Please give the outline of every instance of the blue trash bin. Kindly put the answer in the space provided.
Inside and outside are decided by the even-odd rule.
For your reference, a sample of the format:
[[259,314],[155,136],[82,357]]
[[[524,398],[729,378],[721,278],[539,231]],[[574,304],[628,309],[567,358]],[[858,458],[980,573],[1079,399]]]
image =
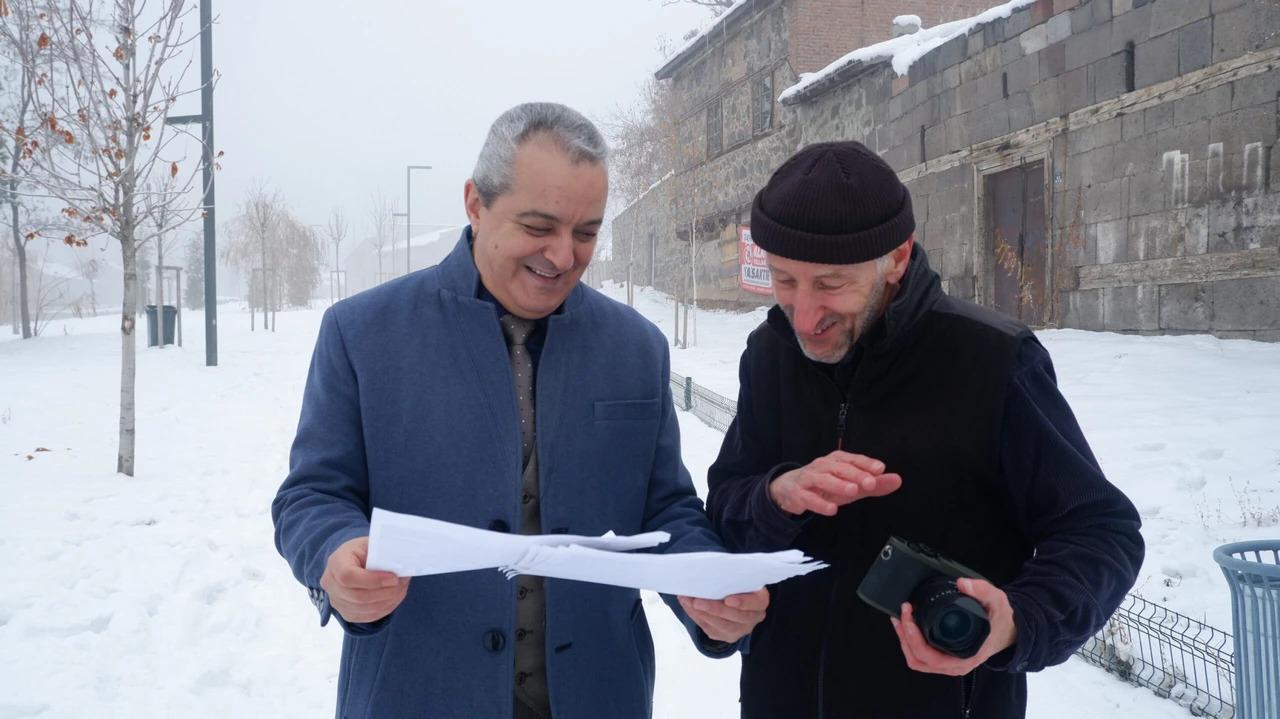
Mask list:
[[1275,719],[1280,716],[1280,539],[1233,543],[1215,549],[1214,560],[1221,566],[1231,591],[1234,633],[1234,660],[1236,675],[1236,719]]
[[[174,344],[177,309],[174,305],[165,305],[163,312],[163,322],[164,344],[169,345]],[[159,343],[158,311],[156,305],[146,305],[146,311],[148,334],[148,347],[156,347]]]

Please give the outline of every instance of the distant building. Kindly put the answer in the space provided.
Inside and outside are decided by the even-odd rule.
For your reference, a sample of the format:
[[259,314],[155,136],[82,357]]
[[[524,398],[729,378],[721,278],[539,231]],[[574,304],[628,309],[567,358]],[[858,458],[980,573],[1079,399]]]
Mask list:
[[[405,242],[402,235],[394,242],[388,242],[379,253],[373,242],[367,239],[360,243],[343,261],[341,269],[346,271],[347,287],[346,294],[351,295],[377,285],[406,273]],[[421,231],[411,237],[409,255],[410,270],[416,271],[436,265],[446,257],[455,245],[465,225],[438,225],[424,226]]]
[[798,149],[800,130],[793,111],[775,101],[781,90],[796,83],[803,73],[815,73],[856,47],[888,39],[894,34],[894,18],[913,13],[928,25],[969,16],[991,5],[989,0],[747,0],[727,11],[668,59],[655,76],[671,84],[675,95],[678,132],[685,145],[676,174],[619,215],[613,224],[613,278],[625,282],[629,270],[636,283],[673,291],[694,262],[687,256],[689,218],[671,218],[673,201],[694,197],[698,240],[697,259],[699,301],[705,305],[756,306],[761,296],[739,288],[739,229],[748,226],[751,199],[781,161]]

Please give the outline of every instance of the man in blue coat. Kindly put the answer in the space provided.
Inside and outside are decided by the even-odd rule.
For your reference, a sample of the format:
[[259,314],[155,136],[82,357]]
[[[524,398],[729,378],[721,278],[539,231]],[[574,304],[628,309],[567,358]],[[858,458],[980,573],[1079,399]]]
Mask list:
[[[518,105],[495,121],[464,195],[470,225],[443,263],[354,296],[326,312],[311,365],[289,472],[273,504],[277,546],[320,611],[322,625],[333,615],[345,630],[338,689],[337,717],[430,717],[578,719],[650,716],[654,683],[654,647],[637,590],[524,576],[509,581],[496,569],[407,579],[364,569],[373,506],[502,532],[598,534],[668,531],[672,539],[656,551],[683,552],[721,549],[681,459],[679,431],[669,387],[669,354],[662,334],[635,311],[578,284],[595,248],[607,197],[606,144],[597,129],[578,113],[558,104]],[[763,590],[718,601],[666,598],[704,655],[726,657],[763,617],[769,594]]]

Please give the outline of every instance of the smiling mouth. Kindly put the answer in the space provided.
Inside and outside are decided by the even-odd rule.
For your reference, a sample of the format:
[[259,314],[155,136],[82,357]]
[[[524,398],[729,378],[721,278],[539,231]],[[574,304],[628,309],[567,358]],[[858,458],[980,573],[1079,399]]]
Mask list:
[[552,274],[531,267],[525,266],[531,273],[540,278],[553,281],[557,279],[561,276],[561,273]]
[[838,322],[834,321],[816,330],[809,335],[812,337],[817,338],[824,337],[830,329],[838,324]]

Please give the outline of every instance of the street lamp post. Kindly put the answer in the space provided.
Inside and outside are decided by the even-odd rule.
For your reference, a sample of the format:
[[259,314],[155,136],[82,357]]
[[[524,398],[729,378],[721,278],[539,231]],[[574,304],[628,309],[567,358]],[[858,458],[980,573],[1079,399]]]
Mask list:
[[217,332],[216,244],[214,173],[214,125],[212,47],[211,31],[213,20],[211,8],[212,0],[203,0],[199,3],[201,70],[201,111],[199,115],[174,116],[166,118],[166,123],[171,125],[198,124],[202,126],[202,142],[203,146],[202,177],[204,188],[203,207],[205,318],[206,366],[213,367],[218,365]]
[[406,274],[411,273],[410,255],[411,219],[411,183],[412,171],[416,169],[421,170],[428,170],[433,169],[429,166],[409,165],[406,171],[406,247]]

